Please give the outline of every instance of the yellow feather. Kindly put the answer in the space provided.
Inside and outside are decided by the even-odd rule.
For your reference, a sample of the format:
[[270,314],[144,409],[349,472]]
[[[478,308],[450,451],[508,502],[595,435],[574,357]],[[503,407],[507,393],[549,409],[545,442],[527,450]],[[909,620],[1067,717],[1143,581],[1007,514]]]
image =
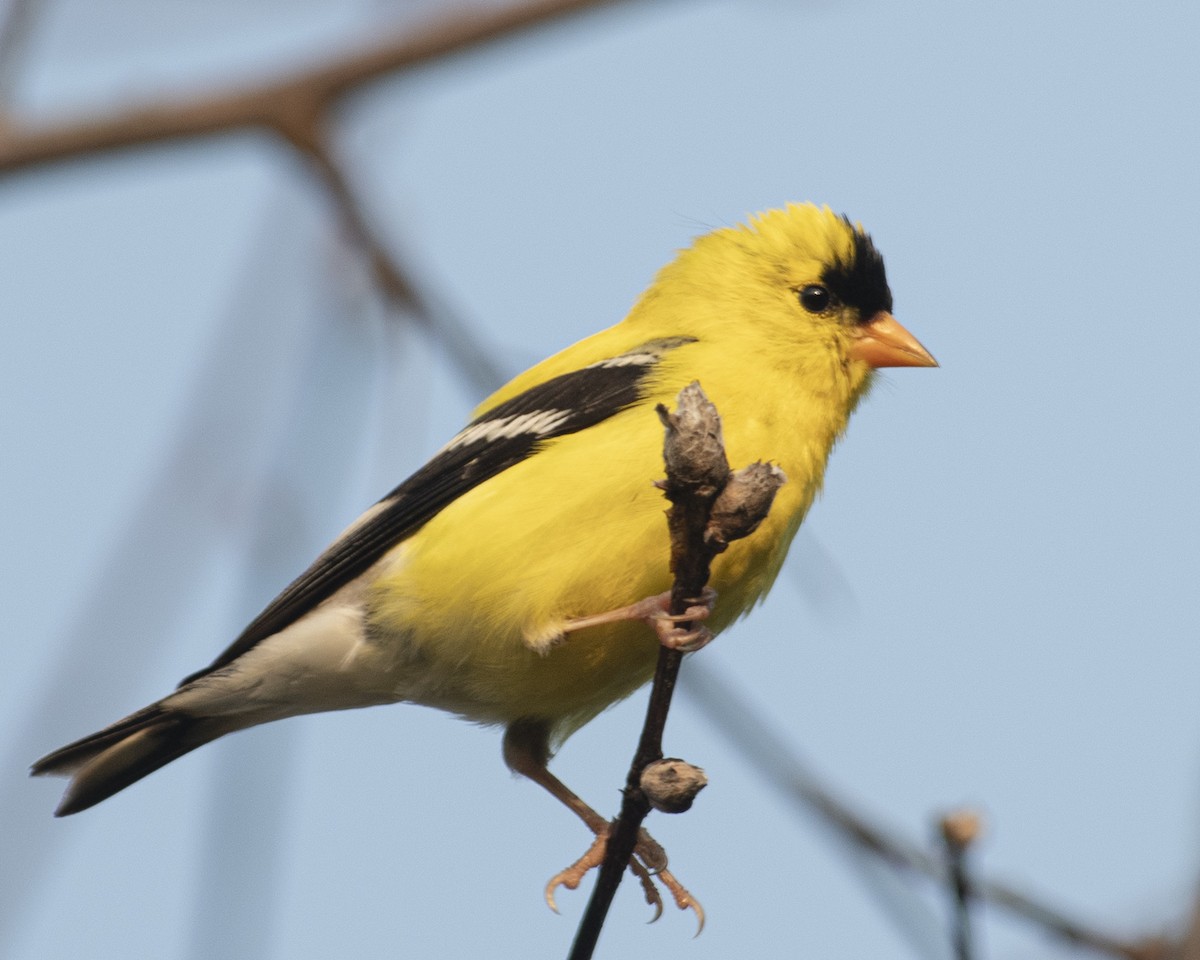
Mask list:
[[656,657],[656,639],[640,622],[583,629],[546,649],[543,642],[569,617],[600,613],[670,589],[664,498],[651,482],[662,475],[662,431],[653,409],[659,401],[670,406],[681,387],[697,379],[721,412],[728,455],[735,468],[759,458],[777,463],[789,476],[766,522],[752,537],[734,544],[714,565],[712,583],[719,595],[709,626],[718,632],[760,600],[776,578],[790,543],[819,488],[828,454],[870,381],[870,367],[846,356],[849,334],[846,316],[813,317],[798,304],[796,291],[855,254],[853,228],[827,209],[793,204],[701,238],[660,273],[623,322],[576,344],[520,375],[482,404],[480,414],[544,381],[665,337],[695,338],[667,353],[643,402],[585,431],[550,440],[539,452],[467,493],[442,511],[399,549],[372,588],[370,621],[381,632],[403,637],[402,646],[420,667],[420,691],[403,682],[398,694],[485,722],[507,723],[526,716],[549,720],[561,738],[650,679]]

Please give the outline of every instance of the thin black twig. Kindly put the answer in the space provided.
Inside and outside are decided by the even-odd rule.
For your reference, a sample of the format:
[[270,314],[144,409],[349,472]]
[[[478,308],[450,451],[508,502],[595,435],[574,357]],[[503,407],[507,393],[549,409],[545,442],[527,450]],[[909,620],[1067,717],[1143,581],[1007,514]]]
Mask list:
[[[671,504],[668,514],[673,580],[669,613],[680,616],[695,604],[706,588],[713,559],[732,541],[751,534],[769,511],[774,494],[785,478],[780,470],[759,462],[732,475],[724,451],[719,415],[697,382],[680,391],[676,413],[670,414],[661,404],[657,410],[666,430],[664,449],[667,479],[660,485]],[[636,846],[640,828],[652,806],[641,785],[644,768],[662,758],[662,736],[684,653],[661,646],[642,733],[626,780],[621,809],[610,833],[600,873],[572,945],[569,960],[590,960],[613,899]],[[696,626],[684,621],[679,627],[684,632]]]
[[962,810],[947,814],[941,818],[938,825],[945,852],[952,921],[951,926],[951,936],[956,960],[972,960],[974,954],[971,915],[971,902],[973,893],[967,870],[967,853],[979,835],[981,827],[981,818],[974,811]]

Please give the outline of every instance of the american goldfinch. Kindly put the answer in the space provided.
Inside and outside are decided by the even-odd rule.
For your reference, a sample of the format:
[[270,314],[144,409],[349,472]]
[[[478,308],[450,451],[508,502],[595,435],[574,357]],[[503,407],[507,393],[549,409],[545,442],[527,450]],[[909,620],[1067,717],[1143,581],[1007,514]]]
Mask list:
[[606,823],[546,769],[551,754],[575,730],[650,680],[659,646],[641,619],[662,620],[646,602],[670,589],[664,501],[651,482],[661,474],[661,429],[653,409],[698,380],[721,414],[728,456],[735,465],[762,459],[779,464],[788,478],[762,528],[715,559],[710,580],[717,596],[706,624],[716,634],[761,600],[775,579],[798,527],[821,485],[827,457],[880,366],[935,366],[931,355],[894,319],[882,258],[863,229],[824,207],[792,204],[702,236],[660,272],[623,322],[575,344],[521,374],[484,401],[471,421],[423,467],[368,510],[267,607],[217,659],[162,699],[37,761],[32,773],[70,776],[57,816],[85,810],[191,750],[232,731],[295,715],[403,701],[436,707],[477,722],[505,726],[504,760],[567,804],[597,833]]

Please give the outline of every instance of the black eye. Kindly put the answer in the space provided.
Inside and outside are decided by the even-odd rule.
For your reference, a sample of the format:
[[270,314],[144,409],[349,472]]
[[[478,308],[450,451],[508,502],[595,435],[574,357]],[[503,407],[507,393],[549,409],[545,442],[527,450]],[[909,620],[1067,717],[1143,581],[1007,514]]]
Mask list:
[[832,301],[832,296],[827,288],[818,284],[809,284],[799,289],[798,294],[800,303],[805,310],[813,314],[821,313],[828,309]]

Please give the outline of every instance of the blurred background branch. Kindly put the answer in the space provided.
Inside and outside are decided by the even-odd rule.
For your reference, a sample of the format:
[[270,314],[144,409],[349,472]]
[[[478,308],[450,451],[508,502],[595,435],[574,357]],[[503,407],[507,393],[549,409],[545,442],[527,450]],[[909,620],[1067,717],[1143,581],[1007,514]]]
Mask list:
[[[1163,960],[1169,955],[1167,942],[1156,936],[1140,942],[1125,942],[1072,918],[1040,899],[1000,882],[966,877],[950,868],[946,859],[864,815],[857,804],[839,796],[792,751],[776,729],[763,720],[751,702],[701,661],[693,661],[683,675],[683,686],[703,704],[703,710],[718,734],[737,746],[738,753],[763,781],[777,789],[799,812],[815,816],[834,833],[897,871],[926,878],[947,890],[952,903],[959,904],[969,897],[1008,911],[1062,941],[1123,960]],[[955,931],[956,955],[961,958],[970,938],[960,919],[951,929]]]
[[[407,30],[384,41],[338,55],[323,63],[250,88],[191,96],[117,111],[108,116],[96,116],[27,127],[10,116],[0,118],[0,173],[16,173],[30,167],[173,140],[209,136],[245,128],[263,128],[274,131],[311,161],[318,178],[336,205],[349,232],[367,256],[381,290],[393,304],[432,328],[467,381],[482,393],[490,393],[506,379],[497,364],[450,311],[420,297],[404,266],[374,231],[328,134],[341,100],[384,76],[446,57],[565,16],[630,0],[539,0],[491,9],[469,8],[443,14],[422,27]],[[32,14],[32,0],[14,0],[0,28],[0,63],[16,63]]]
[[[26,128],[9,116],[0,129],[0,172],[16,172],[31,165],[63,161],[78,156],[253,127],[272,128],[293,142],[310,134],[341,98],[384,76],[445,57],[564,16],[632,0],[535,0],[491,9],[473,6],[442,14],[420,28],[410,28],[383,41],[339,54],[326,62],[259,85],[117,110],[109,116],[95,116]],[[15,0],[2,27],[3,52],[12,56],[19,51],[34,0]]]

